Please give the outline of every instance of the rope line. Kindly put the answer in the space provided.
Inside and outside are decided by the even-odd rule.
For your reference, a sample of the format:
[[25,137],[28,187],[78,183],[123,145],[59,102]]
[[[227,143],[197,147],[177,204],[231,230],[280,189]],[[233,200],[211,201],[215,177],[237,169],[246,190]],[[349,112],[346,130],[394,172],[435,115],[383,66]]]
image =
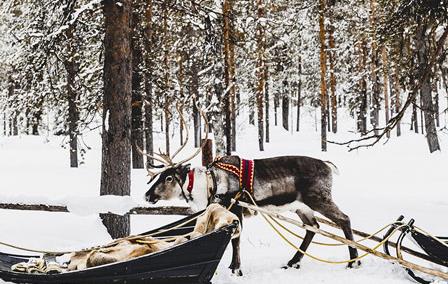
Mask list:
[[[301,249],[294,244],[275,227],[266,216],[262,213],[263,217],[279,236],[292,247],[304,255],[313,259],[317,261],[329,264],[343,264],[353,262],[361,259],[371,254],[371,253],[367,252],[355,258],[339,261],[333,261],[325,259],[322,258],[311,254]],[[392,235],[400,229],[406,225],[402,225],[396,228],[395,228],[391,235],[386,238],[370,249],[374,251],[375,251],[392,237]]]
[[[278,224],[280,223],[274,217],[270,216],[267,217],[265,213],[260,212],[265,221],[269,224],[274,231],[288,244],[297,251],[298,251],[304,255],[313,259],[317,261],[329,264],[343,264],[353,262],[361,259],[367,256],[372,253],[367,252],[355,258],[347,260],[337,261],[333,261],[329,260],[310,254],[303,250],[298,247],[287,238],[271,221],[272,220]],[[381,246],[389,240],[397,231],[406,226],[407,225],[401,225],[396,227],[388,237],[384,239],[372,248],[370,250],[375,251]],[[254,206],[259,207],[256,202],[250,194],[246,190],[242,191],[249,197]],[[288,229],[286,231],[291,233],[295,236],[300,237],[293,232]],[[379,232],[384,230],[391,225],[389,225],[382,228]],[[371,235],[369,238],[373,237]],[[329,245],[334,245],[333,243]]]
[[[359,243],[368,240],[382,232],[392,225],[396,224],[395,223],[395,222],[389,224],[385,226],[373,233],[367,236],[356,241],[355,242]],[[297,238],[304,240],[303,239],[305,238],[291,230],[277,220],[269,216],[273,222],[289,233]],[[346,244],[340,243],[326,243],[314,241],[311,242],[314,244],[324,246],[346,246]]]

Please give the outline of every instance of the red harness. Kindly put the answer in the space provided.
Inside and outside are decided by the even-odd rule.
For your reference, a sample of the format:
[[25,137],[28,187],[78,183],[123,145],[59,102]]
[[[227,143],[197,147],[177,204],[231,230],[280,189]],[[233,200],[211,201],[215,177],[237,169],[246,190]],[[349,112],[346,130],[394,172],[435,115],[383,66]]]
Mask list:
[[[246,190],[253,194],[254,170],[254,160],[249,160],[241,159],[240,166],[239,168],[233,165],[217,161],[213,164],[219,168],[234,174],[239,180],[239,185],[241,190]],[[194,169],[191,169],[188,173],[188,183],[187,190],[191,195],[194,185]]]
[[188,173],[188,182],[187,191],[191,194],[194,184],[194,169],[191,169]]
[[243,190],[243,189],[248,191],[252,194],[253,193],[254,171],[254,161],[252,160],[241,159],[239,168],[236,166],[218,161],[213,164],[219,168],[234,174],[234,175],[238,177],[240,184],[240,189]]

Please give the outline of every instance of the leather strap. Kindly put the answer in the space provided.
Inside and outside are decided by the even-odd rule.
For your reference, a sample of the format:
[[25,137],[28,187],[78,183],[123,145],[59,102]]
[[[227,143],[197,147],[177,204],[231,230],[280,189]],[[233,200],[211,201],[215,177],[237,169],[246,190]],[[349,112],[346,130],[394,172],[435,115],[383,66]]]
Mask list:
[[187,190],[191,195],[192,189],[193,191],[194,181],[194,169],[191,169],[188,173],[188,183]]

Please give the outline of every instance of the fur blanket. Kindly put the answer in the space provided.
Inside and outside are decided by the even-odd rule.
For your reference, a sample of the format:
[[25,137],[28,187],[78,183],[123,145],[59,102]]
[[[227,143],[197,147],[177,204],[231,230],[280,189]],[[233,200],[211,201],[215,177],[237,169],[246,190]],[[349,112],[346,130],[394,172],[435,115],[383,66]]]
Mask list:
[[[161,240],[148,236],[144,236],[136,238],[126,238],[117,240],[106,246],[101,248],[88,251],[84,251],[72,253],[68,256],[70,260],[68,264],[68,271],[78,270],[116,262],[129,260],[141,256],[159,251],[184,242],[192,238],[196,238],[235,222],[239,222],[237,216],[218,204],[212,204],[207,207],[204,213],[198,217],[195,227],[192,233],[186,236],[180,236],[170,241]],[[239,226],[233,237],[238,237],[240,233],[240,228]]]

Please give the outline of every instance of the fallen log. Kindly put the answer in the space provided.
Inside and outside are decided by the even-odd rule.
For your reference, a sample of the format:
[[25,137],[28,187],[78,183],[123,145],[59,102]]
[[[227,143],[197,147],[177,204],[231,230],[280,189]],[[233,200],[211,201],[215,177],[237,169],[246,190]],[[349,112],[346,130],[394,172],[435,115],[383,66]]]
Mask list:
[[[135,215],[189,215],[194,212],[188,207],[172,206],[163,206],[161,207],[137,207],[130,210],[128,214]],[[66,206],[62,205],[31,204],[20,204],[4,203],[0,203],[0,209],[31,211],[57,212],[68,213],[70,212]]]
[[256,211],[268,215],[297,226],[304,229],[321,235],[327,237],[345,244],[351,247],[359,249],[381,258],[392,261],[398,263],[402,266],[411,269],[444,279],[448,281],[448,274],[438,270],[424,267],[404,260],[393,257],[381,252],[372,249],[366,246],[339,236],[321,229],[311,226],[306,225],[299,221],[289,218],[277,213],[243,202],[232,199],[232,202],[242,207]]

